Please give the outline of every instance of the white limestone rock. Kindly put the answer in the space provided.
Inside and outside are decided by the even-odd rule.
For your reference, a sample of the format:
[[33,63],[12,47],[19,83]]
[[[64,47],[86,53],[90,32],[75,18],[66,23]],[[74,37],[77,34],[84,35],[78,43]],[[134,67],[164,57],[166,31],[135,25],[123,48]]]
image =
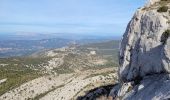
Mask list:
[[168,20],[169,22],[169,14],[167,13],[161,14],[163,13],[158,13],[156,9],[150,10],[148,10],[138,9],[131,21],[130,21],[124,34],[121,43],[119,59],[120,61],[119,76],[122,81],[128,81],[135,80],[135,78],[139,77],[143,77],[149,74],[166,72],[170,72],[170,64],[169,66],[170,60],[169,52],[170,48],[170,44],[169,39],[167,43],[168,44],[163,45],[161,41],[161,37],[164,31],[168,29],[169,27]]
[[134,87],[133,90],[126,94],[123,98],[123,100],[169,100],[170,98],[170,87],[169,89],[170,83],[170,75],[168,74],[159,74],[161,75],[157,74],[159,75],[148,76],[143,79],[140,84]]
[[145,7],[148,7],[156,3],[157,2],[161,1],[159,0],[150,0],[146,3]]
[[[120,48],[119,57],[119,63],[120,65],[118,75],[119,73],[119,85],[115,86],[112,90],[110,94],[114,99],[127,100],[165,100],[170,99],[170,43],[170,36],[169,36],[165,38],[164,33],[166,30],[170,30],[170,18],[169,11],[160,13],[161,12],[157,12],[157,9],[163,5],[159,5],[159,0],[149,0],[149,2],[142,8],[138,9],[132,19],[129,23],[125,32],[122,39]],[[170,4],[166,4],[167,5],[170,9]],[[128,83],[130,85],[125,85]],[[132,84],[129,83],[134,83]]]

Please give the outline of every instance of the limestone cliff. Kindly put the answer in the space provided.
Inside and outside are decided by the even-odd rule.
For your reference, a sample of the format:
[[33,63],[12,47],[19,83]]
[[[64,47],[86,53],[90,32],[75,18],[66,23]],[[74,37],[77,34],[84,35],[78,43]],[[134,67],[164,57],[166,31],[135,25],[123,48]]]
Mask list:
[[127,28],[122,40],[120,50],[120,69],[119,73],[120,77],[123,81],[128,81],[133,80],[137,77],[143,77],[147,75],[147,74],[156,73],[170,72],[170,62],[169,47],[170,43],[168,40],[166,44],[161,43],[161,38],[164,32],[169,28],[170,24],[168,23],[170,19],[169,13],[168,11],[163,13],[157,12],[157,9],[159,9],[159,4],[153,4],[149,6],[151,7],[138,9],[134,16],[127,27]]
[[170,70],[170,0],[149,0],[147,4],[143,7],[138,9],[129,23],[125,32],[122,39],[120,48],[119,61],[120,66],[119,71],[119,78],[120,82],[119,87],[121,88],[116,89],[114,87],[110,95],[112,95],[114,99],[115,97],[127,100],[149,100],[153,99],[154,100],[165,99],[170,98],[170,74],[169,76]]

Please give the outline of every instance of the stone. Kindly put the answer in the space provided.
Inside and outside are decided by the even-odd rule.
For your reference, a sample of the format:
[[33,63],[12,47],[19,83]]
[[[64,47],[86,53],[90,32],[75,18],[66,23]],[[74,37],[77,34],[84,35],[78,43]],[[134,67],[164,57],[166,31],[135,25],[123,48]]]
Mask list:
[[161,75],[157,74],[159,75],[148,76],[143,79],[140,84],[135,86],[132,91],[126,94],[123,98],[123,100],[166,100],[170,98],[170,90],[169,85],[170,87],[170,81],[169,77],[170,75],[168,74],[159,74]]
[[[120,62],[119,76],[122,81],[128,81],[135,80],[135,78],[139,77],[143,77],[149,74],[155,73],[170,72],[169,68],[170,68],[169,64],[170,60],[170,56],[166,54],[169,54],[169,48],[170,42],[167,42],[167,44],[163,45],[161,41],[161,37],[164,31],[165,31],[169,28],[169,24],[167,23],[168,19],[167,19],[164,14],[161,14],[154,10],[145,11],[141,9],[138,9],[134,16],[128,25],[126,31],[123,36],[121,43],[119,58]],[[137,17],[140,20],[136,20]],[[169,16],[168,13],[166,16]]]
[[[169,100],[170,98],[170,42],[170,36],[168,35],[164,35],[165,32],[170,29],[170,19],[169,12],[165,12],[163,13],[157,12],[157,9],[163,5],[159,5],[160,0],[149,0],[147,4],[143,7],[137,10],[127,27],[125,32],[121,41],[119,56],[119,63],[120,65],[118,73],[119,77],[119,81],[118,85],[114,86],[110,93],[110,95],[113,99],[118,100]],[[168,1],[164,4],[169,7]],[[143,9],[146,8],[147,6],[147,9]]]

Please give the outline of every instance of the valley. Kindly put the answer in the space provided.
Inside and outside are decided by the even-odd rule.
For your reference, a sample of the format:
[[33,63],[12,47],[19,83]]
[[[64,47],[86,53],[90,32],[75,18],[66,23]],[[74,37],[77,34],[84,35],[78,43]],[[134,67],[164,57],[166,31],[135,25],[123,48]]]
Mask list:
[[[110,41],[112,40],[112,37],[110,37],[106,36],[106,37],[86,35],[84,36],[72,34],[73,35],[67,34],[47,34],[38,34],[38,32],[35,36],[29,35],[24,35],[24,33],[20,33],[20,35],[8,36],[9,35],[2,36],[4,35],[0,34],[0,58],[13,57],[28,56],[32,54],[40,51],[49,50],[53,49],[60,48],[71,45],[75,44],[78,45],[87,45],[93,43],[101,42]],[[117,43],[117,42],[119,38],[115,40],[115,43]],[[113,38],[117,38],[118,37],[113,37]],[[34,34],[33,32],[32,34]]]
[[[117,59],[118,51],[117,47],[119,42],[110,41],[106,42],[91,43],[86,45],[77,45],[75,44],[59,48],[49,50],[45,50],[28,55],[30,56],[16,57],[0,58],[0,100],[40,100],[47,100],[47,98],[51,100],[57,98],[57,100],[67,100],[71,98],[74,100],[78,97],[84,95],[87,91],[100,86],[109,85],[115,83],[117,80],[117,72],[116,74],[118,64]],[[116,45],[110,46],[105,44],[109,42]]]

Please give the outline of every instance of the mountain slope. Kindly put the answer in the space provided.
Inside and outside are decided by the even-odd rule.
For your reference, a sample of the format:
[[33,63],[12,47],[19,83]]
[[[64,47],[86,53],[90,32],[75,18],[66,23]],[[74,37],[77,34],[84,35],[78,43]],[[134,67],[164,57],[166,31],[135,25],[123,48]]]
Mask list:
[[122,39],[121,43],[119,59],[120,64],[119,73],[119,84],[113,88],[110,94],[114,99],[117,98],[124,100],[169,100],[170,98],[170,62],[170,22],[169,24],[170,18],[169,13],[170,5],[170,1],[168,0],[149,0],[149,2],[143,7],[137,10],[133,17],[129,23],[125,32]]
[[[37,100],[41,99],[44,100],[48,98],[54,99],[56,98],[60,98],[64,100],[67,100],[71,98],[75,99],[79,96],[85,94],[85,92],[98,86],[107,85],[112,83],[116,81],[117,77],[116,73],[118,63],[109,57],[105,56],[105,54],[99,54],[95,49],[81,48],[81,49],[75,46],[69,46],[71,47],[66,47],[49,50],[45,50],[34,54],[30,56],[22,57],[18,57],[0,58],[0,99],[5,100],[21,100],[30,99]],[[113,57],[117,59],[117,55]],[[117,50],[115,53],[117,54]]]
[[68,46],[75,43],[79,45],[83,45],[91,43],[102,42],[106,41],[111,39],[107,37],[89,37],[89,36],[82,38],[78,38],[77,36],[74,38],[64,37],[58,37],[54,36],[54,38],[44,39],[38,39],[34,40],[28,39],[28,40],[26,39],[24,40],[25,37],[28,37],[26,36],[22,38],[17,40],[13,39],[15,40],[0,40],[0,57],[8,57],[23,56],[27,56],[38,51],[43,50],[41,51],[46,50],[53,49]]
[[118,49],[119,48],[119,44],[121,42],[118,40],[113,40],[111,41],[102,42],[96,43],[92,43],[80,46],[80,48],[91,48],[104,49]]

